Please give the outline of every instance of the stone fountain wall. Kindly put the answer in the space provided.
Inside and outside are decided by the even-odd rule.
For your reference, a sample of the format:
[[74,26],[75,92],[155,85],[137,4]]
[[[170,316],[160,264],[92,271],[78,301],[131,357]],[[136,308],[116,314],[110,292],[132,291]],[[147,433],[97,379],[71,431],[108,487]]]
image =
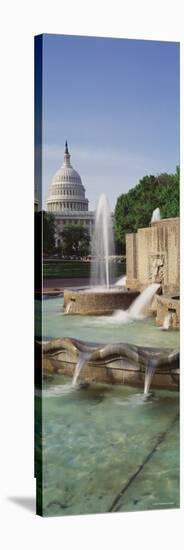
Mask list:
[[[137,387],[137,386],[144,387],[145,373],[143,369],[140,366],[132,364],[126,359],[117,359],[113,361],[112,358],[99,362],[101,363],[90,362],[86,364],[80,375],[80,381],[111,384],[122,384]],[[67,351],[59,353],[56,357],[44,354],[42,365],[44,375],[56,373],[64,374],[73,377],[77,361],[77,358],[72,357]],[[171,373],[166,367],[163,373],[162,369],[157,369],[153,377],[152,384],[152,388],[160,388],[164,389],[177,390],[179,386],[179,368],[177,363],[173,368]],[[41,369],[41,363],[37,365],[37,370]]]
[[66,289],[64,292],[64,308],[65,312],[70,314],[87,315],[107,315],[112,314],[114,310],[120,309],[127,310],[131,304],[139,294],[139,292],[135,290],[128,292],[121,289],[115,291],[103,292],[85,292],[81,290],[75,291],[77,290]]
[[164,219],[152,224],[150,227],[138,229],[137,233],[126,234],[126,256],[127,278],[127,287],[133,289],[138,289],[140,290],[149,284],[156,282],[161,283],[163,293],[172,294],[179,294],[179,218],[170,218]]

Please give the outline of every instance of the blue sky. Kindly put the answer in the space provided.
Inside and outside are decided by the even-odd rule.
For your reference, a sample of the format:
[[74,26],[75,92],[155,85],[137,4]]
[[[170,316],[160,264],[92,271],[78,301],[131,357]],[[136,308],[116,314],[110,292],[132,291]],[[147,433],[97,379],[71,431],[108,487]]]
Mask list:
[[179,43],[105,38],[64,36],[60,35],[44,35],[43,48],[43,201],[47,199],[48,188],[53,175],[63,163],[64,142],[67,138],[73,167],[79,172],[85,187],[90,209],[94,209],[99,193],[106,192],[113,210],[118,195],[129,190],[146,174],[157,174],[165,171],[174,172],[179,160]]

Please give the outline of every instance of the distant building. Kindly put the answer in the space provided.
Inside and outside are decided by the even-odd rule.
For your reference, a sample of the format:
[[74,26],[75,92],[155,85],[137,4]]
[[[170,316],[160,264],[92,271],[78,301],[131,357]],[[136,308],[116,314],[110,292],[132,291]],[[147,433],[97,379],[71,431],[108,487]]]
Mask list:
[[56,222],[56,246],[59,246],[62,240],[61,233],[66,224],[75,224],[81,225],[87,229],[91,238],[93,232],[95,212],[88,210],[88,200],[85,196],[85,189],[82,183],[81,178],[77,171],[72,166],[70,162],[70,156],[67,141],[65,144],[64,161],[62,166],[54,175],[49,191],[47,202],[47,211],[54,214]]

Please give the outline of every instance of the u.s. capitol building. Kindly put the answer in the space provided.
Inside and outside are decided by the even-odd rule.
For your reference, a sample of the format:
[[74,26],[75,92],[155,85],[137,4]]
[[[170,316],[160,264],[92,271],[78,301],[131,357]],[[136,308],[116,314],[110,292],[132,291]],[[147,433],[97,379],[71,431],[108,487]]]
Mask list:
[[85,189],[82,183],[81,178],[77,171],[72,166],[70,162],[70,156],[67,142],[65,143],[64,160],[63,164],[61,167],[55,174],[52,180],[47,201],[47,211],[54,214],[56,223],[56,246],[59,246],[62,240],[61,233],[65,225],[70,224],[79,224],[89,230],[90,239],[93,233],[95,213],[88,210],[88,200],[85,196]]

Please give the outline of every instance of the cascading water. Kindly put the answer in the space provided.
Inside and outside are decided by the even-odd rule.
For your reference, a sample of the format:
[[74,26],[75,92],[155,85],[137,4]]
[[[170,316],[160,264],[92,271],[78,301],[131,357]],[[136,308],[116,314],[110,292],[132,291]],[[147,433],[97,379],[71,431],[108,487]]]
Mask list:
[[84,366],[86,362],[89,358],[90,354],[88,353],[82,352],[79,354],[79,358],[77,363],[75,369],[73,376],[72,383],[72,387],[76,387],[77,385],[77,381],[81,372],[81,371]]
[[151,383],[153,377],[156,369],[157,363],[155,360],[151,359],[148,364],[145,372],[145,376],[144,391],[144,395],[147,396],[148,396]]
[[169,330],[170,327],[171,329],[172,321],[172,313],[170,311],[165,315],[163,323],[163,330]]
[[65,310],[65,314],[69,314],[70,310],[72,306],[72,304],[70,300],[67,305]]
[[122,310],[118,311],[114,313],[114,318],[118,320],[119,321],[127,321],[131,319],[140,319],[144,317],[144,312],[146,308],[147,307],[148,307],[152,300],[154,295],[160,286],[161,285],[157,283],[153,283],[143,290],[143,291],[134,301],[131,305],[126,311]]
[[127,277],[126,275],[124,276],[120,278],[119,278],[115,284],[117,286],[121,286],[126,287],[126,283]]
[[101,194],[98,201],[96,210],[95,219],[95,227],[92,242],[92,255],[91,270],[91,285],[94,287],[98,286],[105,287],[108,289],[110,285],[114,283],[114,265],[112,261],[110,261],[115,252],[113,232],[112,223],[111,213],[109,205],[108,200],[105,194]]
[[144,311],[146,307],[150,304],[152,300],[154,295],[160,286],[161,285],[157,283],[153,283],[143,290],[143,291],[134,301],[129,308],[129,314],[133,319],[139,318],[143,315],[144,317]]
[[156,208],[153,212],[152,215],[150,224],[151,222],[151,224],[157,222],[161,220],[160,208]]

